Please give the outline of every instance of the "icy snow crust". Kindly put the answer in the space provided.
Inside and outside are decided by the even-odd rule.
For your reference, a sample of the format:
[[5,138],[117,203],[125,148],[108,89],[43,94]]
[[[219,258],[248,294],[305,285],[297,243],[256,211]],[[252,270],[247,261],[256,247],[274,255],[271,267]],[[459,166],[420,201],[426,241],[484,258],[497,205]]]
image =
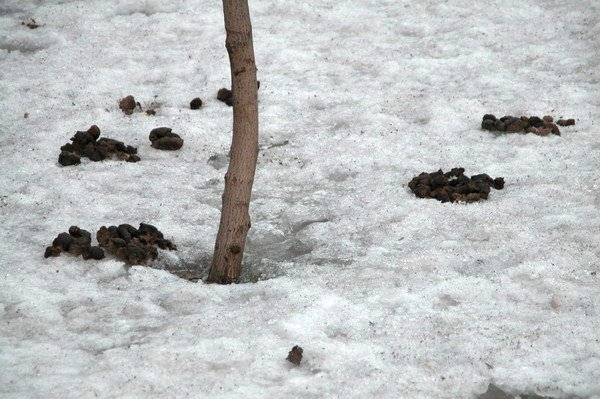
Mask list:
[[[5,0],[0,2],[0,270],[0,397],[79,397],[352,398],[468,398],[483,393],[491,381],[508,392],[531,392],[558,397],[600,397],[599,240],[600,3],[596,1],[353,1],[251,2],[260,89],[261,150],[251,210],[252,220],[243,285],[223,286],[187,282],[161,270],[137,266],[128,270],[116,260],[86,261],[66,255],[43,260],[44,247],[72,224],[94,232],[102,225],[146,222],[155,225],[180,248],[175,254],[161,253],[157,265],[207,264],[214,245],[231,131],[231,109],[215,99],[218,88],[230,86],[221,4],[214,1],[41,1]],[[405,186],[415,174],[454,167],[506,178],[506,189],[492,192],[489,201],[466,205],[418,199]],[[59,148],[78,130],[84,130],[96,123],[105,135],[138,147],[141,163],[111,161],[59,168]],[[479,129],[482,114],[576,117],[577,126],[563,129],[563,136],[497,135]],[[151,149],[147,133],[157,126],[169,126],[186,140],[181,151],[168,153]],[[117,100],[130,93],[144,105],[158,104],[155,118],[139,113],[127,117],[118,109]],[[294,344],[304,347],[304,360],[298,369],[284,360]],[[189,110],[189,101],[199,95],[206,105],[199,111]],[[32,31],[19,23],[32,16],[42,26]]]

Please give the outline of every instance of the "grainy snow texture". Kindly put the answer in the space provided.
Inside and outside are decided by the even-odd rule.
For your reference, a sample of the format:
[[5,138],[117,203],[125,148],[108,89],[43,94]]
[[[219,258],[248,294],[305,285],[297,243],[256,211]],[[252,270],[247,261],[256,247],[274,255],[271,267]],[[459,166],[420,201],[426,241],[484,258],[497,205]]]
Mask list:
[[[231,86],[220,1],[99,0],[0,0],[0,396],[4,398],[159,397],[267,398],[471,398],[485,392],[490,381],[510,393],[534,393],[561,398],[600,397],[600,196],[600,24],[600,3],[594,0],[444,1],[250,1],[259,79],[261,143],[243,285],[221,286],[188,282],[159,269],[125,266],[113,258],[85,261],[65,255],[44,260],[44,247],[72,224],[94,232],[102,225],[145,222],[155,225],[180,248],[175,253],[161,252],[155,266],[200,264],[204,272],[213,250],[230,139],[232,109],[215,99],[218,88]],[[418,173],[463,166],[469,175],[483,173],[506,178],[506,189],[492,192],[488,202],[453,204],[415,198],[406,185]],[[77,131],[96,123],[106,136],[139,147],[140,163],[107,161],[60,168],[57,162],[60,147]],[[561,136],[498,135],[479,129],[483,113],[564,116],[578,121]],[[186,141],[177,153],[151,149],[148,132],[157,126],[169,126]],[[123,115],[116,101],[129,94],[158,113]],[[296,343],[305,350],[298,368],[284,360]],[[200,110],[189,110],[189,101],[199,95],[205,104]],[[20,23],[34,17],[40,28],[30,29]]]

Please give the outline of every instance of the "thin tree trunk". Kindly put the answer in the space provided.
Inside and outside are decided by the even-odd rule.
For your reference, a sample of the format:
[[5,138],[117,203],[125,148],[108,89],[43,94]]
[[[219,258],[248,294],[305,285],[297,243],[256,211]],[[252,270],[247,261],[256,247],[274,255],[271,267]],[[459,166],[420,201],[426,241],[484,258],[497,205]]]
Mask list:
[[208,281],[224,284],[237,282],[240,274],[241,264],[247,234],[250,227],[249,206],[258,153],[258,120],[257,83],[251,24],[247,0],[223,0],[223,4],[226,34],[226,46],[230,60],[233,100],[233,134],[228,171],[225,176],[225,186],[222,202],[221,219]]

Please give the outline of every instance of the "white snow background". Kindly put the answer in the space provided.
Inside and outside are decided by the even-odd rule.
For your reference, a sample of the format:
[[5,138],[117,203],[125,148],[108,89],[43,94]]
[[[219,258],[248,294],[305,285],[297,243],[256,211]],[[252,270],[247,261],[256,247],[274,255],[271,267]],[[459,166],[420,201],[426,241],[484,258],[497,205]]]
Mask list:
[[[218,88],[231,86],[221,2],[194,0],[0,0],[0,396],[4,398],[157,397],[272,398],[471,398],[485,392],[490,382],[511,393],[527,392],[563,398],[600,397],[599,214],[600,3],[596,1],[521,0],[475,1],[341,0],[288,2],[269,0],[250,1],[260,88],[260,152],[251,211],[253,223],[245,257],[244,283],[226,286],[191,283],[159,269],[125,266],[110,256],[98,262],[69,256],[43,259],[44,248],[72,224],[95,233],[101,225],[147,222],[157,226],[180,250],[161,253],[154,266],[198,264],[205,268],[213,250],[230,139],[232,109],[215,99]],[[505,177],[505,190],[493,190],[488,202],[453,204],[415,198],[406,185],[416,174],[461,166],[469,173]],[[94,123],[107,136],[138,147],[141,163],[106,161],[59,167],[59,147]],[[479,128],[484,113],[575,117],[577,125],[562,129],[562,137],[527,134],[496,135]],[[161,152],[150,147],[149,130],[167,125],[186,140],[180,152]],[[130,93],[145,106],[156,106],[157,116],[122,114],[116,101]],[[300,368],[285,361],[288,352],[295,343],[305,348]],[[198,95],[205,101],[202,110],[189,110],[189,101]],[[20,24],[32,17],[42,26],[32,30]]]

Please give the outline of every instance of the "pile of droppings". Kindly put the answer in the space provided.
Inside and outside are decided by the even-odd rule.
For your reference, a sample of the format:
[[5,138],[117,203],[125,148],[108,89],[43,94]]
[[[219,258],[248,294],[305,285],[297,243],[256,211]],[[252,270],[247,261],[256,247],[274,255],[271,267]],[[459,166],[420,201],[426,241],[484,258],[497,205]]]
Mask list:
[[178,248],[169,240],[165,239],[162,233],[155,227],[149,224],[141,223],[138,229],[128,224],[122,224],[118,226],[101,227],[95,235],[100,246],[120,260],[131,265],[145,265],[147,261],[156,259],[158,255],[157,247],[163,249],[175,250]]
[[548,114],[542,118],[535,116],[524,116],[518,117],[510,116],[504,116],[498,119],[493,114],[487,114],[483,116],[481,127],[485,130],[505,132],[508,133],[517,133],[522,132],[533,133],[542,136],[547,136],[552,133],[560,136],[561,133],[557,125],[564,126],[570,126],[575,124],[575,119],[561,119],[554,123],[554,118]]
[[429,173],[424,172],[412,179],[408,185],[412,192],[419,198],[434,198],[442,202],[474,202],[483,199],[487,199],[492,187],[499,190],[504,188],[504,179],[500,177],[493,179],[488,174],[483,174],[475,175],[470,178],[464,174],[464,168],[453,168],[450,172],[444,173],[441,169],[435,172]]
[[99,138],[100,134],[100,130],[97,125],[93,125],[86,131],[77,131],[75,135],[71,138],[72,143],[68,143],[62,146],[58,161],[61,165],[66,166],[81,164],[81,157],[86,157],[95,162],[111,158],[115,155],[118,159],[130,162],[137,162],[141,160],[136,154],[138,149],[129,145],[125,145],[123,142],[108,138]]
[[82,255],[83,259],[103,259],[105,256],[104,251],[99,246],[91,246],[91,233],[76,226],[71,226],[67,232],[60,233],[53,241],[51,246],[46,248],[44,256],[46,258],[59,256],[61,252],[68,252],[74,256]]
[[149,139],[153,148],[161,150],[178,150],[182,147],[184,142],[182,138],[176,133],[172,133],[172,129],[167,127],[160,127],[152,130],[149,135]]

